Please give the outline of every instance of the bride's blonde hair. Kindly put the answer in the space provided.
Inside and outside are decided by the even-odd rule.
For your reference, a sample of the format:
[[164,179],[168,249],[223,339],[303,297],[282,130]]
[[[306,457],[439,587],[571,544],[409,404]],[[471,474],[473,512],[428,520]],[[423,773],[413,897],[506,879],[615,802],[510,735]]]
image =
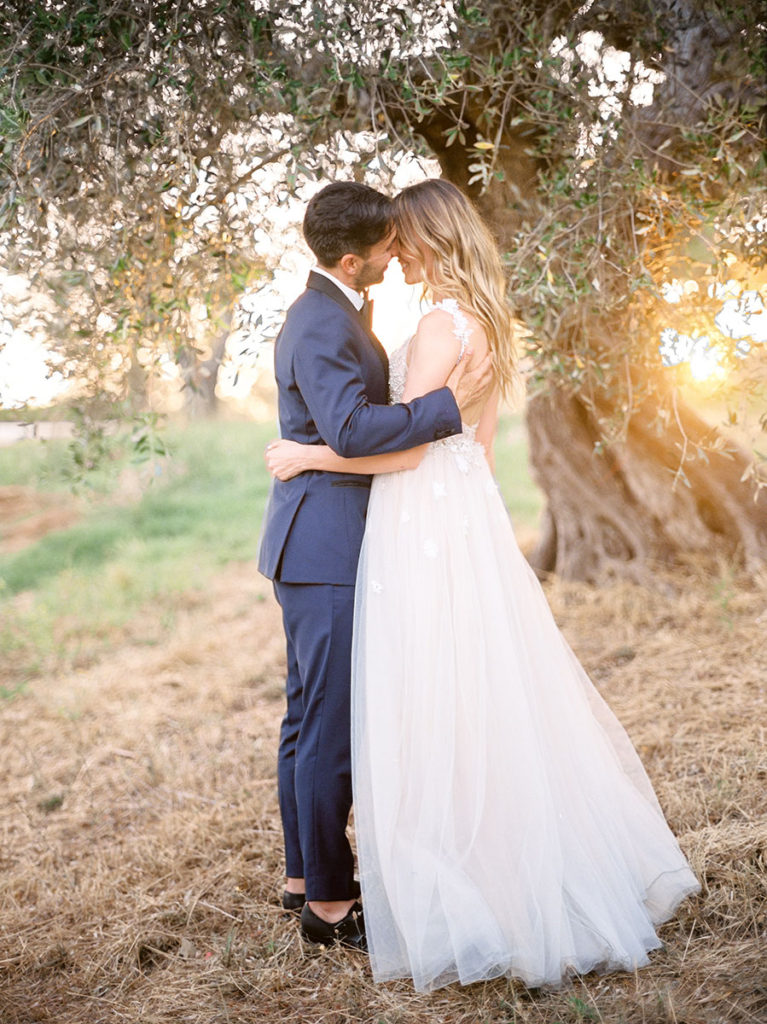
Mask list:
[[[506,285],[498,249],[488,229],[471,203],[456,186],[442,179],[430,179],[406,188],[393,199],[393,211],[399,245],[406,257],[415,259],[422,265],[425,287],[442,298],[454,298],[462,308],[473,314],[485,330],[494,360],[494,373],[502,393],[508,397],[515,381],[515,327],[506,299]],[[420,253],[424,248],[431,251],[433,259],[427,268]]]

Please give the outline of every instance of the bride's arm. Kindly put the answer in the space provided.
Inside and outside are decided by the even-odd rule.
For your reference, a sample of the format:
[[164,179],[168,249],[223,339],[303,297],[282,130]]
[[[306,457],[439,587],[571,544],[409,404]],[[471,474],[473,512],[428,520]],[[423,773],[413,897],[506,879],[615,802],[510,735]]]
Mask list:
[[[428,446],[424,445],[404,451],[362,457],[346,458],[339,456],[326,445],[304,445],[284,439],[268,444],[265,457],[271,474],[281,480],[287,480],[305,471],[315,470],[365,475],[387,473],[416,468],[423,458]],[[417,332],[410,344],[410,357],[405,388],[401,401],[405,403],[444,386],[456,363],[460,349],[460,343],[453,333],[451,314],[441,310],[433,310],[421,319]]]
[[[326,445],[304,445],[284,439],[268,444],[265,457],[271,474],[281,480],[287,480],[305,471],[315,470],[365,475],[387,473],[416,468],[423,458],[428,446],[424,445],[404,451],[361,457],[343,458]],[[404,393],[401,402],[406,403],[444,386],[459,357],[460,343],[453,333],[451,314],[435,309],[421,319],[417,332],[410,344],[410,356]]]
[[288,480],[305,471],[314,470],[363,475],[380,474],[415,468],[421,461],[428,446],[424,445],[404,451],[387,453],[364,457],[345,458],[338,455],[328,446],[305,444],[283,439],[270,442],[266,449],[265,458],[270,473],[281,480]]
[[433,310],[421,319],[417,331],[410,344],[407,374],[404,392],[401,401],[406,403],[431,391],[444,386],[456,365],[460,351],[460,340],[455,336],[451,314],[443,310]]

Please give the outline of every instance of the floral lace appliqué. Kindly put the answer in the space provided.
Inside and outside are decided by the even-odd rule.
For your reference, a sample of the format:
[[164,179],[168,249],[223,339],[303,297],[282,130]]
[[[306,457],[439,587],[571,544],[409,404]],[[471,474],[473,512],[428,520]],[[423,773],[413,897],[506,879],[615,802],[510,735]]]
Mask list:
[[484,458],[484,447],[475,439],[476,427],[463,424],[463,433],[432,442],[434,446],[444,448],[452,452],[460,470],[464,474],[469,472],[470,467],[481,465]]
[[435,304],[435,309],[440,309],[450,314],[453,321],[453,329],[456,336],[461,343],[460,351],[456,362],[460,362],[464,354],[469,342],[470,333],[468,320],[464,313],[460,310],[457,300],[453,298],[449,298]]
[[395,404],[401,402],[404,392],[407,373],[407,353],[409,341],[397,349],[391,356],[389,364],[389,398],[390,404]]

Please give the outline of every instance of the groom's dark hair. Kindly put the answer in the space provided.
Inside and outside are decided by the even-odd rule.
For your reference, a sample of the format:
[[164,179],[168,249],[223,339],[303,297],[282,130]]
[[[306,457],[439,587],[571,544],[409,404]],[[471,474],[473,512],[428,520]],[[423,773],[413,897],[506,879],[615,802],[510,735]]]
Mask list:
[[389,198],[366,185],[354,182],[336,182],[326,186],[313,196],[308,205],[303,223],[303,232],[307,243],[321,266],[332,267],[348,252],[366,258],[371,247],[387,236],[392,226],[392,204]]

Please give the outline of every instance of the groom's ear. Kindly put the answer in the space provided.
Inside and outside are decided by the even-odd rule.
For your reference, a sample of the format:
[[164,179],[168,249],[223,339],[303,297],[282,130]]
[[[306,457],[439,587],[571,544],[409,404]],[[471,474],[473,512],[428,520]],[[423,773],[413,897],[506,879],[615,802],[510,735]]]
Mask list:
[[345,274],[355,278],[363,262],[362,258],[358,255],[353,253],[347,253],[342,256],[338,264]]

